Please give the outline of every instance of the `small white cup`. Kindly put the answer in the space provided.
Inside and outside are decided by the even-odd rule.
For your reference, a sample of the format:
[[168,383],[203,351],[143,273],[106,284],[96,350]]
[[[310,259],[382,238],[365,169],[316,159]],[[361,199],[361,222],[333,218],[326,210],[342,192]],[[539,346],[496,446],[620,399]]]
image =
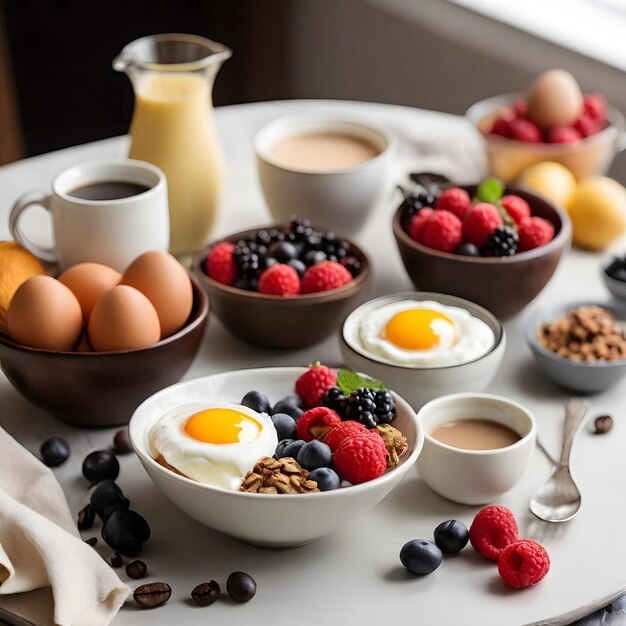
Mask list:
[[[331,115],[319,114],[295,114],[282,117],[267,124],[257,133],[254,142],[260,184],[270,213],[279,222],[287,222],[294,215],[309,219],[315,227],[335,231],[345,235],[359,231],[365,224],[372,211],[390,194],[392,181],[392,167],[395,143],[390,136],[368,124],[340,119]],[[378,151],[377,155],[365,161],[345,168],[319,171],[305,171],[287,167],[273,159],[271,149],[276,143],[293,135],[311,133],[326,133],[330,132],[353,136],[372,144]]]
[[[42,260],[51,263],[59,263],[61,271],[77,263],[88,261],[102,263],[122,272],[138,255],[149,250],[167,251],[169,244],[169,220],[166,179],[164,173],[153,165],[140,161],[128,159],[83,163],[66,170],[53,179],[51,194],[35,190],[24,194],[14,204],[9,215],[9,230],[16,241]],[[31,241],[20,226],[20,217],[30,206],[41,206],[51,213],[55,243],[53,248],[44,248]],[[74,189],[100,182],[127,182],[146,186],[147,190],[136,195],[110,200],[87,200],[68,195]]]
[[[535,420],[532,414],[522,405],[503,397],[489,394],[460,393],[440,397],[424,405],[418,413],[418,421],[425,435],[424,447],[417,463],[420,476],[435,492],[452,501],[469,505],[479,505],[495,501],[520,481],[534,452],[537,437]],[[509,446],[492,450],[469,450],[452,447],[433,438],[430,433],[438,426],[450,420],[481,419],[494,421],[509,427],[520,436],[520,440]]]

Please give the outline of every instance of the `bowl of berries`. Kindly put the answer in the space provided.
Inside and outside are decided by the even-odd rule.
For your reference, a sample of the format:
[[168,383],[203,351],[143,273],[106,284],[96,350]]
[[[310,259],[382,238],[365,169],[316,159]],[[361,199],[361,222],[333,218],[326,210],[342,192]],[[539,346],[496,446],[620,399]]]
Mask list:
[[225,372],[176,384],[153,395],[136,410],[129,425],[129,436],[139,459],[153,482],[173,503],[202,524],[243,541],[263,547],[282,548],[304,544],[342,528],[385,498],[410,470],[420,454],[425,439],[416,416],[408,403],[380,382],[349,370],[335,370],[318,363],[307,368],[266,368]]
[[195,259],[195,272],[203,282],[209,294],[214,312],[231,333],[252,344],[268,348],[294,349],[313,345],[334,333],[342,318],[364,294],[369,277],[369,263],[365,253],[353,243],[337,236],[333,232],[316,230],[308,220],[294,219],[287,224],[243,231],[224,238],[199,253]]
[[490,178],[471,186],[453,186],[431,181],[432,175],[413,174],[414,188],[404,191],[404,199],[395,214],[393,224],[395,238],[407,273],[418,289],[453,295],[475,302],[501,318],[508,318],[519,312],[540,293],[552,276],[565,250],[569,248],[571,237],[571,223],[566,211],[521,188],[507,187],[498,179]]
[[577,179],[581,180],[595,174],[606,174],[616,155],[626,147],[624,131],[625,123],[622,113],[609,105],[600,93],[583,94],[574,76],[562,70],[551,70],[539,76],[526,94],[505,94],[485,99],[471,106],[466,115],[484,138],[488,164],[491,173],[507,182],[513,180],[528,166],[541,161],[558,162],[571,170]]

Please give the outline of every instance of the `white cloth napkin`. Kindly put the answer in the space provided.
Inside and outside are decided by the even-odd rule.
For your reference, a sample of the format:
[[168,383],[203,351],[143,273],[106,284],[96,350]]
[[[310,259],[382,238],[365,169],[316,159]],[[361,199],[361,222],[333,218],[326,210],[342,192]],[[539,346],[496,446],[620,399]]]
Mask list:
[[62,490],[53,473],[0,427],[0,595],[21,593],[49,586],[54,600],[53,623],[59,626],[105,626],[109,624],[123,603],[130,591],[92,547],[82,541]]

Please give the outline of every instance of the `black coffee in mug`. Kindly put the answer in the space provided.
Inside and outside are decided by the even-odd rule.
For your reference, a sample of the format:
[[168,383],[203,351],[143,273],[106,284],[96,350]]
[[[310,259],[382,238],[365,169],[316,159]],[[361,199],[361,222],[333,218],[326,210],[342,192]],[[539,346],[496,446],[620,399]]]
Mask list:
[[138,195],[150,189],[151,188],[138,183],[123,181],[102,181],[87,184],[76,188],[67,192],[67,195],[75,198],[93,201],[105,201],[126,198]]

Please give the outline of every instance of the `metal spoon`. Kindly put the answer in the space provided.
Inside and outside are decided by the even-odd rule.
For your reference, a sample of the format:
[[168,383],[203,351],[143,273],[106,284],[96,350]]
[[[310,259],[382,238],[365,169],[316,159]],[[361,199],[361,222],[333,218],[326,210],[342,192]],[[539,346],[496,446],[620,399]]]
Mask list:
[[533,514],[544,521],[553,522],[562,522],[570,520],[577,514],[581,504],[581,494],[570,473],[569,462],[570,454],[577,432],[582,424],[589,404],[581,398],[573,398],[567,403],[564,427],[564,437],[561,457],[556,469],[550,479],[536,490],[530,501],[530,509]]

